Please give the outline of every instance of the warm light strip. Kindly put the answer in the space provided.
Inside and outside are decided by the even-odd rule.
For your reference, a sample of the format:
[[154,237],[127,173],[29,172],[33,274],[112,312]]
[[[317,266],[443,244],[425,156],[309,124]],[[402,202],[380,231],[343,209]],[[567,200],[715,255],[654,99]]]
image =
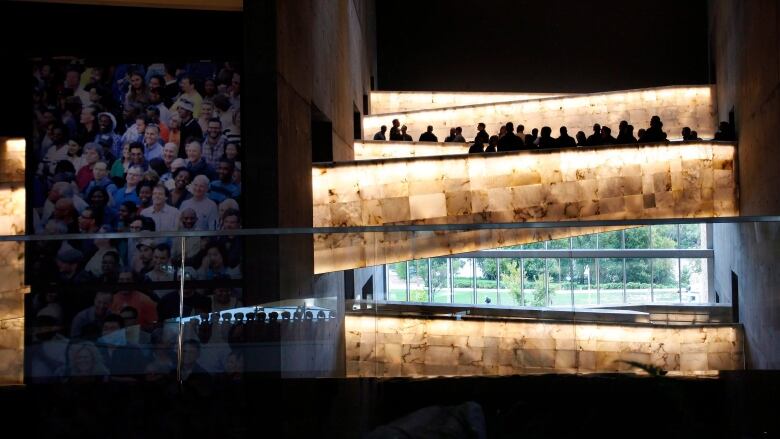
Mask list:
[[346,315],[345,323],[347,377],[399,377],[493,375],[552,372],[561,373],[636,371],[627,361],[650,364],[671,373],[692,374],[708,371],[743,369],[743,333],[738,325],[683,327],[608,325],[585,323],[568,323],[432,319],[423,317],[386,317]]
[[422,110],[491,103],[549,98],[558,96],[569,95],[568,93],[511,93],[489,92],[445,92],[419,91],[371,91],[370,96],[370,109],[372,115]]
[[468,153],[469,143],[419,142],[400,142],[378,141],[367,140],[365,141],[355,141],[354,146],[355,160],[365,160],[395,158],[418,157],[442,156],[449,155],[464,154]]
[[[737,195],[734,168],[735,148],[732,144],[699,142],[691,143],[466,155],[420,158],[376,160],[317,166],[313,167],[313,223],[315,227],[376,226],[398,224],[459,224],[555,221],[652,219],[688,217],[704,218],[738,215]],[[380,233],[319,235],[315,237],[315,269],[317,273],[479,250],[593,232],[580,229],[569,230],[563,223],[558,230],[525,229],[458,232]]]
[[407,125],[408,132],[415,141],[428,125],[432,125],[435,133],[441,142],[447,136],[451,127],[462,127],[464,137],[468,140],[475,138],[477,122],[485,122],[488,133],[497,134],[500,125],[510,121],[524,125],[528,134],[532,128],[551,127],[556,138],[560,126],[567,126],[572,137],[580,130],[590,136],[593,124],[597,123],[610,126],[613,136],[617,137],[619,121],[626,120],[635,127],[635,136],[640,128],[647,128],[652,115],[660,115],[670,141],[679,138],[681,129],[686,126],[698,131],[700,138],[712,138],[716,129],[716,117],[713,86],[702,86],[677,86],[560,97],[512,102],[493,103],[367,116],[363,120],[364,139],[372,139],[382,124],[391,127],[391,119],[399,119],[400,123]]

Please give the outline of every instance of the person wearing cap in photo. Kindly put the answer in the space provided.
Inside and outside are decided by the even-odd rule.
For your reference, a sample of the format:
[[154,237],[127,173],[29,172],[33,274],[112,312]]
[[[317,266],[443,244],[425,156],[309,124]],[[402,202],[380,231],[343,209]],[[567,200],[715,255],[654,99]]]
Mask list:
[[175,181],[174,177],[177,171],[182,168],[186,168],[187,163],[185,159],[179,158],[175,158],[171,163],[170,167],[170,171],[162,175],[160,181],[165,184],[166,188],[170,191],[174,190],[175,186]]
[[153,258],[153,253],[154,249],[158,244],[156,240],[152,238],[142,238],[137,242],[136,247],[137,250],[131,262],[132,270],[137,279],[142,279],[149,272],[154,269]]
[[177,110],[183,101],[186,100],[192,103],[194,116],[196,119],[200,116],[203,99],[199,92],[197,91],[194,78],[190,75],[183,75],[179,81],[181,92],[178,99],[171,107],[171,111]]
[[200,141],[203,137],[203,133],[201,128],[197,121],[193,116],[194,107],[193,103],[183,98],[179,103],[178,110],[178,114],[180,121],[179,132],[180,130],[179,156],[184,158],[185,145],[193,139]]
[[89,280],[90,275],[82,275],[79,271],[79,266],[83,263],[84,256],[82,252],[65,242],[61,247],[56,256],[57,276],[56,281],[66,283],[76,283]]

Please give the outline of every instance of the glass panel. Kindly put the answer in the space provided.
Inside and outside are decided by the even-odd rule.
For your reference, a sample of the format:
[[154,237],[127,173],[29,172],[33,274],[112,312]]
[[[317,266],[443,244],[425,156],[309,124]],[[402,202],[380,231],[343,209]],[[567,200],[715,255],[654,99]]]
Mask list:
[[512,246],[501,247],[497,249],[499,250],[520,250],[524,247],[521,245],[514,245]]
[[652,236],[651,240],[652,248],[657,249],[673,249],[677,247],[677,225],[659,225],[657,226],[652,226]]
[[597,290],[596,267],[595,259],[589,258],[576,258],[572,260],[572,287],[574,291],[574,297],[575,305],[589,305],[597,303]]
[[570,242],[569,238],[563,238],[561,239],[560,239],[548,241],[547,248],[548,249],[553,250],[553,249],[557,250],[561,249],[568,250],[570,247]]
[[387,265],[388,283],[387,300],[392,301],[406,301],[407,298],[406,293],[406,288],[407,270],[405,261],[398,263]]
[[449,260],[452,265],[452,269],[454,293],[454,303],[474,304],[474,272],[472,258],[453,258]]
[[622,231],[614,231],[612,232],[607,232],[599,234],[598,241],[598,249],[622,249]]
[[666,258],[664,259],[653,259],[653,294],[655,302],[679,302],[679,260],[677,259]]
[[541,258],[523,258],[523,293],[525,306],[547,306],[546,288],[545,281],[545,260]]
[[650,259],[644,258],[626,258],[626,302],[631,304],[644,303],[651,303],[651,266]]
[[624,286],[623,282],[624,268],[622,258],[603,258],[598,260],[599,266],[599,304],[616,304],[623,303]]
[[704,238],[706,234],[706,225],[702,224],[684,224],[679,226],[679,248],[684,249],[698,249],[705,248],[704,243],[707,241]]
[[503,305],[516,306],[521,304],[521,288],[522,278],[521,259],[517,258],[499,258],[499,265],[500,278],[499,289],[499,302]]
[[680,259],[681,270],[680,275],[680,285],[682,292],[682,301],[686,303],[704,303],[709,302],[708,297],[708,270],[707,259]]
[[648,226],[625,229],[625,249],[646,249],[650,248],[650,227]]
[[571,258],[559,258],[557,259],[547,259],[548,280],[549,279],[548,289],[550,300],[550,306],[572,306],[571,268]]
[[408,265],[409,269],[410,301],[415,302],[429,302],[427,286],[428,282],[428,263],[427,259],[422,259],[420,260],[409,261]]
[[431,258],[431,272],[430,279],[431,285],[432,301],[436,303],[449,303],[453,301],[451,299],[450,280],[451,282],[448,263],[448,258]]
[[495,258],[476,258],[475,261],[477,297],[477,304],[489,304],[498,305],[497,259]]
[[596,249],[597,245],[597,234],[590,234],[588,235],[576,236],[572,238],[572,249]]
[[545,248],[545,241],[541,241],[539,242],[529,243],[522,246],[523,249],[528,250],[544,250]]

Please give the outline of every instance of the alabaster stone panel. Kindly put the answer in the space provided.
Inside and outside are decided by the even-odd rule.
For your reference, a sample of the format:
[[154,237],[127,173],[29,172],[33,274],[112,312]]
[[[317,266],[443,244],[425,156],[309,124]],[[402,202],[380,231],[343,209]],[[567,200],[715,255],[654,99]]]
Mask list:
[[[588,149],[382,160],[315,166],[313,172],[314,227],[376,226],[422,224],[467,224],[554,221],[648,219],[687,217],[738,216],[737,191],[734,172],[735,147],[731,144],[687,143],[643,145]],[[508,229],[417,233],[404,236],[379,233],[319,235],[315,237],[315,271],[319,273],[464,252],[590,233],[595,230],[565,230]]]
[[382,114],[453,107],[512,101],[535,100],[564,95],[566,93],[511,93],[489,92],[439,92],[395,91],[371,91],[370,96],[371,114]]
[[24,318],[17,318],[8,320],[0,320],[0,385],[7,385],[22,384],[23,378],[23,364],[24,358],[23,349],[24,331]]
[[403,142],[377,141],[365,140],[363,141],[355,141],[354,146],[355,156],[355,160],[366,160],[396,158],[421,157],[464,154],[468,154],[469,144],[464,143],[424,142]]
[[346,320],[346,355],[348,376],[503,375],[525,373],[627,372],[637,370],[632,363],[652,365],[671,372],[686,374],[709,371],[742,369],[743,358],[741,326],[735,325],[687,327],[599,324],[546,323],[453,320],[416,317],[403,318],[347,315]]
[[660,116],[670,140],[678,138],[683,127],[688,126],[698,131],[700,138],[711,138],[716,131],[714,86],[672,86],[649,89],[621,91],[571,96],[562,96],[531,100],[503,101],[488,102],[462,107],[420,109],[413,111],[379,114],[363,117],[364,137],[370,139],[384,125],[390,126],[393,119],[397,119],[408,127],[408,132],[415,140],[430,125],[434,126],[434,131],[442,141],[452,127],[462,127],[464,138],[473,139],[476,133],[476,123],[485,122],[488,132],[497,133],[501,124],[511,121],[517,124],[524,124],[527,133],[533,128],[551,127],[556,136],[559,126],[567,126],[571,136],[580,130],[590,134],[594,123],[610,126],[616,135],[620,120],[627,120],[637,129],[649,127],[649,120],[654,115]]

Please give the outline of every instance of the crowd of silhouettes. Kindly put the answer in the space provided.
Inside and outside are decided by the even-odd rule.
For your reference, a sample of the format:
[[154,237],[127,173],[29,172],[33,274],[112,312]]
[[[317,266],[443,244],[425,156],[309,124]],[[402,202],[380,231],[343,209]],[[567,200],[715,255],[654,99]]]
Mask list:
[[[593,124],[593,133],[588,137],[583,131],[578,131],[574,137],[569,136],[566,126],[559,127],[559,137],[553,137],[552,128],[545,126],[539,130],[534,128],[526,135],[524,125],[520,124],[516,128],[512,122],[501,125],[498,133],[492,136],[487,133],[485,123],[480,122],[477,126],[477,133],[469,149],[469,153],[499,152],[578,147],[592,147],[638,143],[667,142],[667,134],[663,129],[663,123],[657,114],[650,119],[649,127],[634,132],[634,126],[623,120],[619,124],[617,137],[613,136],[611,127]],[[393,119],[389,141],[412,141],[411,137],[406,132],[408,128],[397,119]],[[713,140],[720,141],[736,141],[736,134],[731,122],[721,122]],[[452,127],[444,142],[468,143],[463,136],[461,127]],[[681,131],[682,141],[702,141],[697,132],[689,127],[684,127]],[[419,142],[438,142],[438,138],[434,133],[434,127],[429,125],[424,133],[419,136]],[[374,140],[386,140],[387,126],[382,126],[380,131],[375,134]]]

